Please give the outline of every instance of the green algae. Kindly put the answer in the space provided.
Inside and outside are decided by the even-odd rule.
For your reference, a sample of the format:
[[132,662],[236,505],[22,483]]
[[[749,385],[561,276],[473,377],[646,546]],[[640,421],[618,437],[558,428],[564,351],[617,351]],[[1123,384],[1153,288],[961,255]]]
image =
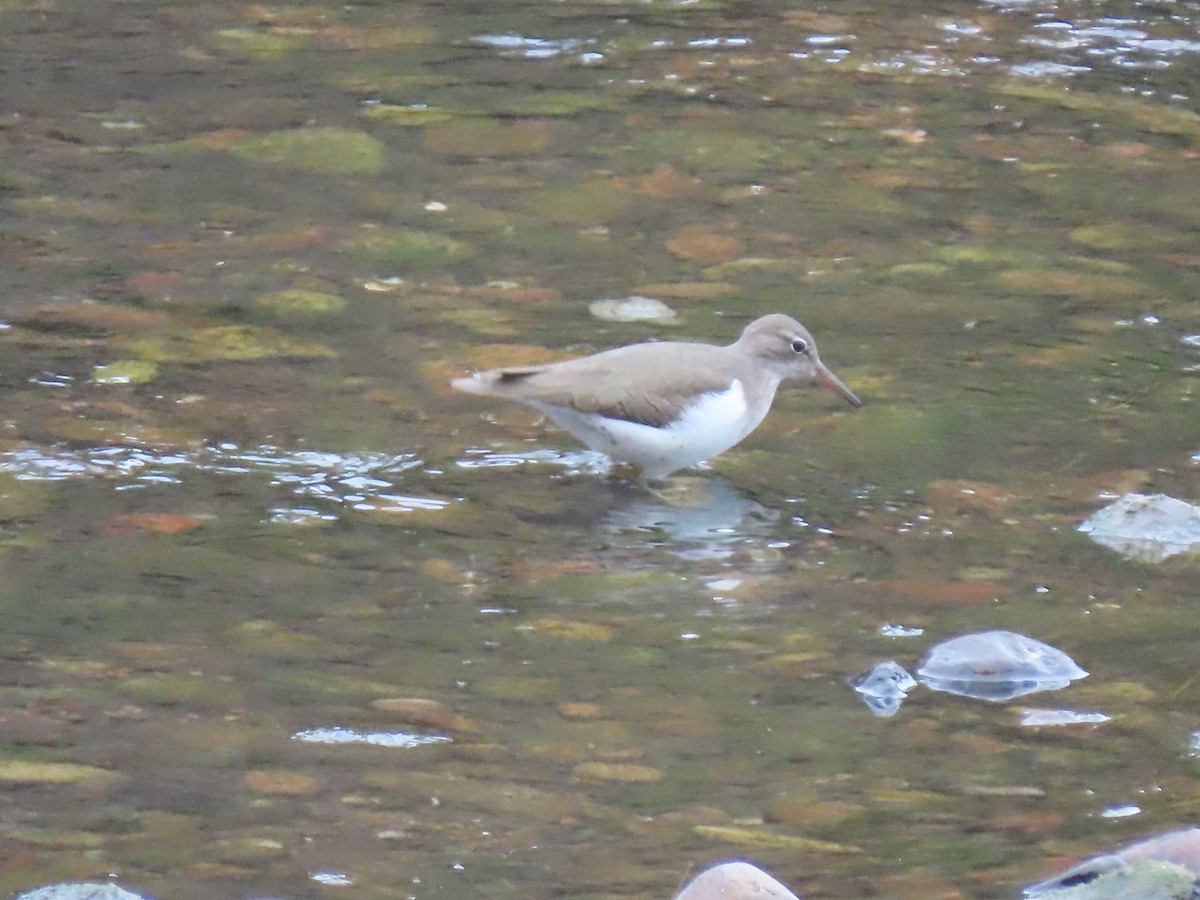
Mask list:
[[231,642],[236,642],[241,652],[276,660],[311,660],[319,653],[320,642],[314,637],[283,627],[277,622],[262,620],[252,620],[230,630],[228,636]]
[[1190,900],[1194,895],[1197,877],[1195,873],[1185,866],[1157,859],[1142,859],[1078,884],[1037,894],[1041,900],[1139,900]]
[[318,291],[299,289],[289,289],[261,294],[254,299],[254,307],[279,317],[302,319],[336,314],[344,310],[347,304],[345,299],[336,295]]
[[294,338],[274,330],[247,325],[224,325],[174,333],[114,338],[113,343],[132,353],[141,360],[152,363],[190,363],[220,361],[245,361],[274,358],[313,359],[335,357],[334,351],[320,343]]
[[482,695],[493,699],[514,702],[537,703],[552,699],[558,694],[559,687],[556,679],[531,676],[502,676],[481,679],[476,685],[476,690]]
[[351,72],[336,78],[336,85],[343,90],[357,93],[389,96],[409,93],[416,89],[443,88],[456,84],[456,79],[452,75],[429,73],[403,73],[381,72],[369,74]]
[[1147,295],[1149,291],[1148,287],[1133,279],[1107,274],[1076,272],[1048,268],[1044,269],[1016,269],[1000,273],[997,280],[1003,288],[1021,293],[1059,297],[1080,298],[1101,302],[1119,303]]
[[199,447],[202,442],[201,435],[183,428],[156,425],[123,419],[118,420],[75,416],[46,419],[42,424],[47,433],[57,439],[88,446],[110,446],[125,445],[167,448]]
[[[271,676],[271,685],[308,698],[319,697],[334,697],[343,698],[344,702],[358,702],[364,697],[372,698],[397,693],[404,689],[394,684],[340,675],[327,672],[298,668],[282,674],[276,673]],[[234,640],[241,642],[245,636],[237,628],[230,633]],[[256,636],[250,635],[250,644],[260,639]]]
[[352,27],[346,28],[335,26],[326,30],[317,30],[313,37],[315,44],[360,51],[383,51],[405,49],[419,45],[431,43],[437,39],[438,32],[429,27],[411,23],[397,26],[383,26],[376,24],[365,27]]
[[398,229],[370,228],[364,230],[359,236],[343,245],[340,250],[353,263],[377,274],[403,272],[410,269],[425,271],[438,269],[471,256],[473,251],[469,245],[443,234],[417,229]]
[[894,265],[886,271],[889,276],[901,278],[910,278],[917,280],[925,278],[938,279],[948,274],[951,270],[947,265],[930,262],[911,262]]
[[760,851],[770,849],[817,854],[854,854],[863,853],[862,849],[857,846],[813,839],[796,835],[785,834],[763,828],[754,828],[731,826],[712,826],[700,825],[693,828],[696,834],[725,844],[754,847]]
[[155,379],[159,373],[159,368],[155,363],[142,360],[127,360],[117,360],[108,364],[96,366],[93,370],[91,380],[94,384],[113,385],[146,384]]
[[20,479],[10,473],[4,472],[0,474],[0,522],[26,518],[39,514],[47,508],[51,499],[50,489],[44,484],[33,481]]
[[126,678],[121,681],[121,691],[144,703],[154,703],[169,706],[179,706],[211,708],[232,708],[238,706],[244,699],[240,690],[232,684],[216,679],[190,674],[150,673]]
[[21,843],[46,848],[57,848],[95,849],[102,847],[107,839],[105,835],[79,830],[62,830],[46,828],[18,828],[9,832],[9,837]]
[[284,35],[259,28],[245,27],[239,27],[219,30],[214,34],[214,41],[219,49],[231,54],[255,60],[267,60],[278,59],[303,46],[303,40],[291,35]]
[[274,164],[305,172],[345,175],[358,174],[376,174],[383,168],[384,146],[379,140],[363,132],[333,127],[321,127],[278,131],[246,137],[232,144],[228,149],[234,156],[248,161]]
[[935,251],[937,258],[953,264],[960,264],[1006,266],[1030,265],[1043,260],[1042,255],[1030,250],[1014,249],[988,244],[954,244],[940,246]]
[[632,135],[632,149],[637,158],[670,162],[693,174],[719,174],[724,181],[752,175],[777,152],[767,140],[752,135],[723,130],[717,127],[706,128],[691,125],[684,127],[643,132]]
[[1191,245],[1192,234],[1149,224],[1114,221],[1105,221],[1078,227],[1072,230],[1069,235],[1072,241],[1092,249],[1104,251],[1142,251],[1150,249],[1181,249]]
[[507,115],[549,117],[571,117],[584,113],[612,109],[621,105],[621,98],[595,90],[542,90],[514,96],[508,95],[493,112]]
[[427,150],[453,157],[521,157],[538,155],[546,148],[550,140],[550,131],[545,124],[533,120],[508,122],[489,118],[471,118],[432,123],[423,130],[423,141]]
[[452,120],[476,113],[464,110],[454,110],[442,107],[423,105],[404,105],[380,103],[367,107],[362,113],[362,117],[369,121],[402,126],[423,126]]
[[474,332],[492,337],[511,337],[520,334],[520,328],[513,320],[512,314],[504,310],[489,307],[455,306],[438,315],[439,320],[469,329]]
[[734,279],[754,272],[803,274],[808,264],[803,260],[750,256],[743,256],[728,261],[705,267],[702,271],[703,278],[715,281]]
[[1134,98],[1074,90],[1069,86],[1030,80],[1001,82],[992,88],[1001,95],[1037,101],[1067,109],[1134,123],[1150,133],[1200,137],[1200,116],[1189,109],[1164,106],[1148,102],[1143,98]]
[[42,762],[31,760],[0,760],[0,783],[29,785],[40,784],[99,784],[111,782],[119,777],[117,772],[92,766],[68,763]]
[[528,209],[540,214],[553,223],[584,226],[604,223],[618,217],[630,207],[632,196],[610,180],[597,179],[579,184],[567,184],[548,187],[528,195]]

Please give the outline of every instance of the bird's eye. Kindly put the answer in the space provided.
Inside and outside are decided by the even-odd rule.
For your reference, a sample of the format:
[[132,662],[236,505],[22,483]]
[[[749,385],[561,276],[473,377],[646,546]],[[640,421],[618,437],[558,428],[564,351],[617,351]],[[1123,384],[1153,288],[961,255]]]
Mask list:
[[809,348],[808,342],[800,338],[794,338],[791,343],[791,349],[798,354],[804,354],[808,352]]

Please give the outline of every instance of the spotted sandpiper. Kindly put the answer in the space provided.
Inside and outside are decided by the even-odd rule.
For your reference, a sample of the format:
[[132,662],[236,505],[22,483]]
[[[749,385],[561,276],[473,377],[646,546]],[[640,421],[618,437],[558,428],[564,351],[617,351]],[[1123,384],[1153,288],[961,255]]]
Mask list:
[[750,435],[768,413],[778,386],[785,379],[816,380],[858,408],[863,402],[820,361],[814,339],[798,321],[777,312],[752,321],[733,345],[721,346],[690,342],[651,342],[615,348],[592,355],[541,366],[497,368],[452,381],[453,387],[467,393],[509,399],[537,409],[594,450],[639,467],[647,480],[659,480],[678,470],[720,454]]

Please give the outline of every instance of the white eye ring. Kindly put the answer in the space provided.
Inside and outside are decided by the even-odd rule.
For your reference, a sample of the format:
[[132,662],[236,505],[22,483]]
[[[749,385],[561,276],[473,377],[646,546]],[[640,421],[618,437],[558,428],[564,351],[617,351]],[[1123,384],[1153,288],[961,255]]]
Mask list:
[[809,348],[808,342],[801,338],[794,338],[791,342],[791,349],[798,354],[803,354],[807,352]]

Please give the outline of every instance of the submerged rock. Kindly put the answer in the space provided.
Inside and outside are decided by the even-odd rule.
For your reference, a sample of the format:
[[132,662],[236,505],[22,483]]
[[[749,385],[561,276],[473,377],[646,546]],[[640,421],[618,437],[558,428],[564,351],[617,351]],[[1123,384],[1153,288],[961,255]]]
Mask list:
[[1160,562],[1172,556],[1200,548],[1200,508],[1163,494],[1148,495],[1129,493],[1094,514],[1078,526],[1077,530],[1089,536],[1092,540],[1129,558],[1149,562]]
[[660,300],[638,295],[633,295],[625,298],[596,300],[589,305],[589,312],[595,317],[606,321],[623,322],[654,321],[674,322],[677,318],[676,312]]
[[384,146],[382,141],[364,132],[338,128],[320,128],[293,128],[248,136],[229,146],[229,152],[242,160],[272,164],[301,172],[319,172],[337,175],[375,174],[384,166]]
[[234,156],[250,161],[277,165],[294,170],[344,175],[377,173],[382,169],[384,162],[384,144],[376,138],[363,132],[331,127],[315,127],[284,130],[248,136],[230,146],[229,150]]
[[946,641],[932,648],[917,670],[918,679],[931,689],[994,702],[1001,702],[1035,692],[1059,689],[1088,674],[1063,652],[1037,640],[1008,631],[993,631],[966,635]]
[[1144,860],[1097,877],[1093,880],[1069,887],[1054,889],[1037,894],[1038,900],[1194,900],[1195,879],[1192,873],[1179,865],[1151,860]]
[[288,289],[259,294],[254,301],[254,307],[282,318],[301,319],[339,313],[346,307],[346,300],[336,295],[318,291],[299,289]]
[[474,253],[470,246],[441,233],[412,228],[389,229],[370,226],[340,248],[352,263],[363,268],[385,273],[436,270],[465,259]]
[[1026,897],[1037,897],[1043,900],[1098,900],[1102,898],[1138,898],[1144,900],[1190,898],[1200,884],[1200,829],[1190,828],[1164,834],[1132,844],[1113,853],[1093,857],[1052,878],[1026,887],[1024,891]]
[[917,681],[902,667],[894,661],[888,660],[877,664],[871,669],[853,678],[851,684],[855,690],[863,696],[864,701],[877,717],[890,717],[896,713],[912,688],[917,685]]
[[772,876],[750,863],[743,861],[729,861],[709,868],[696,877],[676,896],[675,900],[800,900],[797,896]]

